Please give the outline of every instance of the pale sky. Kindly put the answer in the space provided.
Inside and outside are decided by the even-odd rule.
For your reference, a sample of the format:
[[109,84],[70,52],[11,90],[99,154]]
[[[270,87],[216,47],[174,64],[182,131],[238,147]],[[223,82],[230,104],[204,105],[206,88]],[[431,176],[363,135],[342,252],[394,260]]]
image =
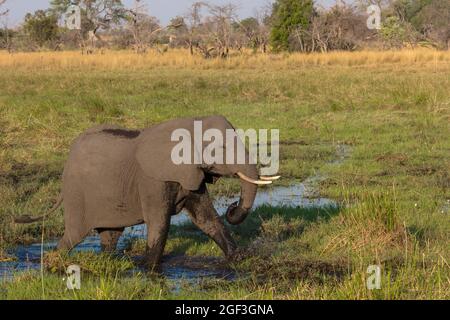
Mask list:
[[[193,2],[197,2],[199,0],[143,0],[146,4],[150,14],[157,17],[161,22],[163,24],[167,24],[172,17],[185,14],[187,10]],[[50,0],[7,0],[4,6],[10,10],[8,21],[8,26],[17,26],[22,22],[26,13],[35,11],[39,9],[45,9],[49,7]],[[217,4],[232,3],[238,5],[239,9],[239,16],[243,18],[254,15],[256,9],[260,8],[267,4],[272,2],[272,0],[208,0],[209,3]],[[317,3],[324,5],[328,5],[335,2],[334,0],[316,0]],[[134,1],[132,0],[123,0],[123,3],[127,6],[133,5]]]

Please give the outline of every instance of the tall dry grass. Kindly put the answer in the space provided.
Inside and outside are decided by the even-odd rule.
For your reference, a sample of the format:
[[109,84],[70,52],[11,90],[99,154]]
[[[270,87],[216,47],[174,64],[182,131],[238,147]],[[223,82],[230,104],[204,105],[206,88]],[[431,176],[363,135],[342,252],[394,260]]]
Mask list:
[[187,50],[177,49],[163,54],[152,52],[142,55],[138,55],[130,51],[108,51],[92,55],[82,55],[77,51],[54,52],[18,53],[10,54],[6,52],[0,52],[0,68],[51,69],[57,68],[70,69],[82,68],[105,69],[137,69],[161,67],[216,69],[255,68],[269,68],[282,69],[306,66],[359,66],[400,65],[411,65],[450,64],[450,51],[438,51],[430,49],[423,49],[392,51],[378,51],[338,52],[305,54],[301,53],[281,54],[254,54],[250,52],[245,52],[241,54],[233,54],[229,59],[205,59],[198,55],[191,56]]

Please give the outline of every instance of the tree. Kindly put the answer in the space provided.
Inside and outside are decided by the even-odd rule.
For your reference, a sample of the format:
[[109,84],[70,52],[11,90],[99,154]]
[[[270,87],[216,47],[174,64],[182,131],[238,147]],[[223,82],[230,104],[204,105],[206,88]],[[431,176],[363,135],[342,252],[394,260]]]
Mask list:
[[[390,27],[395,27],[394,19],[398,19],[397,24],[401,24],[402,28],[397,28],[398,31],[403,31],[400,29],[408,29],[404,32],[411,34],[411,30],[423,40],[431,42],[437,46],[443,48],[448,48],[450,40],[450,1],[446,0],[395,0],[391,3],[390,10],[387,14],[390,20]],[[386,31],[383,35],[385,37]],[[393,31],[388,29],[387,31]]]
[[58,35],[58,19],[55,15],[48,11],[38,10],[33,14],[29,13],[25,16],[25,20],[23,25],[23,29],[25,33],[29,38],[29,39],[40,47],[42,47],[47,44],[57,39]]
[[413,0],[413,4],[417,2],[415,6],[416,9],[410,18],[411,24],[427,38],[433,42],[437,43],[439,47],[450,49],[450,1],[446,0]]
[[258,12],[254,17],[249,17],[234,23],[235,27],[234,27],[238,34],[237,38],[242,38],[240,46],[245,46],[253,49],[254,53],[259,49],[262,54],[266,52],[268,42],[269,34],[269,27],[267,23],[269,16],[264,12]]
[[235,28],[245,39],[245,45],[254,49],[255,50],[258,46],[258,41],[257,37],[259,28],[259,23],[257,19],[253,17],[250,17],[235,23]]
[[276,0],[273,5],[271,21],[272,26],[270,39],[272,47],[275,51],[290,50],[289,39],[294,29],[302,28],[303,29],[308,29],[314,10],[312,0]]
[[6,0],[0,0],[0,19],[2,19],[3,27],[4,27],[2,31],[2,29],[0,29],[0,48],[5,48],[10,49],[10,36],[9,32],[8,23],[3,21],[3,17],[5,17],[8,15],[9,11],[8,9],[2,9],[2,6],[5,4]]
[[426,37],[433,41],[438,43],[440,47],[445,48],[448,50],[450,49],[450,1],[446,0],[434,0],[428,5],[423,8],[420,12],[418,16],[423,22],[423,30]]
[[189,31],[188,26],[185,21],[185,18],[181,16],[176,16],[170,20],[170,25],[168,29],[169,43],[170,46],[175,47],[184,46],[185,44],[189,44],[189,35],[188,37]]
[[385,19],[380,30],[380,34],[386,47],[391,48],[401,48],[406,40],[407,38],[407,31],[404,24],[398,17],[394,16],[390,16]]
[[368,37],[371,32],[366,26],[366,22],[367,16],[363,15],[354,5],[349,5],[343,3],[337,3],[329,9],[318,9],[315,13],[311,20],[310,25],[306,30],[302,27],[295,28],[290,37],[290,48],[296,50],[304,52],[312,52],[316,51],[325,52],[333,50],[354,50],[360,46],[360,42]]
[[147,49],[147,45],[153,41],[152,36],[162,30],[157,19],[148,15],[146,6],[140,3],[141,0],[135,0],[135,4],[134,8],[128,9],[126,11],[127,28],[132,35],[133,41],[133,47],[136,53],[145,53]]
[[233,24],[237,19],[237,6],[230,4],[220,5],[216,5],[206,4],[207,7],[211,16],[208,21],[209,31],[210,34],[214,40],[214,48],[217,55],[224,58],[228,57],[230,49],[232,45]]
[[108,30],[115,24],[119,24],[125,17],[126,13],[121,0],[50,0],[51,11],[60,18],[64,17],[69,7],[74,4],[80,7],[81,15],[81,29],[79,32],[79,42],[83,52],[92,53],[99,43],[104,43],[98,33],[101,30]]
[[70,6],[74,4],[80,6],[82,17],[82,25],[83,33],[85,34],[92,30],[96,34],[100,29],[107,30],[114,24],[118,24],[121,20],[125,18],[125,11],[121,0],[77,0],[73,1],[69,0],[51,0],[50,4],[51,6],[51,11],[60,18],[64,16]]
[[189,50],[192,56],[194,53],[194,46],[198,46],[200,42],[201,34],[201,24],[202,20],[201,11],[203,5],[204,7],[204,3],[200,2],[194,2],[183,19],[184,24],[187,30],[188,36],[186,41],[189,47]]
[[6,3],[6,0],[0,0],[0,17],[5,15],[8,14],[9,10],[7,9],[3,10],[2,8],[1,10],[2,6]]
[[[194,50],[199,51],[205,58],[220,57],[224,58],[228,57],[232,45],[233,37],[233,27],[237,19],[236,12],[237,8],[234,4],[214,5],[204,2],[195,2],[190,9],[184,18],[180,27],[184,28],[187,33],[186,42],[189,47],[191,54],[194,54]],[[202,16],[202,10],[206,10],[207,16]]]

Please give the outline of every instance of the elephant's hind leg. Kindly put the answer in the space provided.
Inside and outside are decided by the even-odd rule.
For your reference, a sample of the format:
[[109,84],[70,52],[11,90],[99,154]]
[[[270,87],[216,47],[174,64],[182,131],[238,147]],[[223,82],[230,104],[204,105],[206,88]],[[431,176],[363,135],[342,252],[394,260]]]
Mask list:
[[80,190],[69,185],[64,185],[63,188],[65,189],[64,198],[65,228],[64,235],[57,245],[57,250],[65,250],[70,251],[84,239],[88,235],[91,230],[91,228],[86,225],[84,215],[85,216],[83,195]]
[[124,230],[124,228],[105,229],[99,228],[97,230],[100,236],[101,242],[101,248],[102,252],[107,252],[109,253],[114,252],[117,246],[118,241]]
[[[179,188],[178,184],[172,183],[163,183],[165,184],[154,185],[153,190],[159,188],[158,192],[146,195],[141,197],[144,220],[147,226],[147,240],[146,261],[146,265],[150,271],[159,272],[162,258],[169,231],[171,216],[175,213],[176,209],[175,203],[177,194]],[[140,190],[142,190],[141,194],[144,194],[144,190],[148,190],[151,188],[145,184],[142,184]]]

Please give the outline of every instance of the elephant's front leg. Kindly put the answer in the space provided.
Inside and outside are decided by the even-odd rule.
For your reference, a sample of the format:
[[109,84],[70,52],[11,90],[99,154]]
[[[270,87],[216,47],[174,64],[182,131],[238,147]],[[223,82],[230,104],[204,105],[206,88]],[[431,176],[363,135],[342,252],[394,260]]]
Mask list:
[[234,258],[237,248],[236,244],[222,220],[217,213],[213,205],[205,185],[199,192],[192,192],[186,201],[185,208],[187,209],[194,224],[215,241],[217,245],[221,248],[227,258],[230,259]]
[[170,215],[165,212],[161,212],[160,214],[151,216],[151,221],[147,222],[148,235],[147,236],[146,264],[151,271],[160,272],[160,267],[161,261],[166,243],[168,235],[170,223]]

